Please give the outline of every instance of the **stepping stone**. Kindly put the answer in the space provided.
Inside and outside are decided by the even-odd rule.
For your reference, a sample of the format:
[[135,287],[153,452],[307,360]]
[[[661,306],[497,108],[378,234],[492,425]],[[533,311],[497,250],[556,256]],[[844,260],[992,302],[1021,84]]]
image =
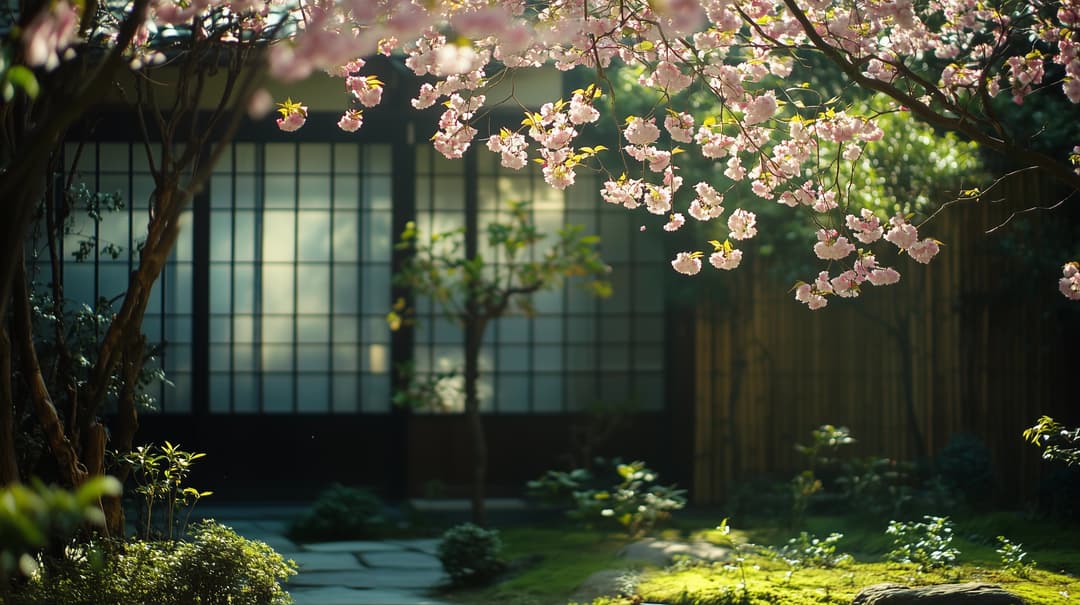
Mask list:
[[256,521],[254,524],[261,529],[268,532],[279,533],[277,534],[285,535],[288,531],[290,523],[286,521],[276,520],[266,520],[262,521]]
[[360,571],[310,571],[301,573],[289,579],[288,586],[341,586],[351,588],[361,588],[428,589],[449,583],[449,577],[440,571],[430,570],[367,569]]
[[864,588],[854,598],[853,605],[1024,605],[1025,601],[1020,597],[995,585],[980,583],[948,584],[936,585],[913,588],[899,584],[883,583]]
[[392,540],[387,543],[398,545],[407,550],[422,552],[435,555],[440,541],[439,539],[409,539],[407,540]]
[[392,543],[372,541],[342,541],[340,542],[312,543],[303,545],[303,549],[310,552],[333,553],[356,553],[379,552],[398,552],[402,550],[401,546]]
[[308,571],[333,571],[360,570],[365,569],[355,557],[347,553],[319,553],[301,552],[299,553],[290,553],[287,558],[294,560],[299,567],[301,573]]
[[724,561],[730,556],[730,549],[717,546],[707,542],[679,542],[648,538],[629,544],[618,553],[620,557],[633,560],[640,560],[660,566],[670,565],[674,560],[676,556],[680,556],[712,562]]
[[370,589],[353,589],[341,587],[319,587],[317,588],[299,588],[289,591],[294,600],[296,605],[452,605],[452,604],[426,597],[417,592],[398,590]]
[[371,567],[379,568],[442,569],[441,562],[433,556],[425,553],[401,551],[394,552],[384,552],[366,553],[362,555],[363,562]]

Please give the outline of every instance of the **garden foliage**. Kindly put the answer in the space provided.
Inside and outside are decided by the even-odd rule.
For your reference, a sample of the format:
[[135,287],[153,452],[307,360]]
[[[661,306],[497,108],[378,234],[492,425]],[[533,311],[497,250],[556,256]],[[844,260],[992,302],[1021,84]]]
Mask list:
[[954,566],[960,551],[951,545],[953,538],[953,526],[948,517],[938,517],[926,515],[921,522],[905,522],[891,521],[885,532],[893,537],[892,550],[887,554],[887,558],[900,562],[917,564],[921,570]]
[[[610,464],[615,476],[595,477],[591,470],[575,469],[568,472],[550,470],[538,479],[527,484],[530,494],[548,502],[568,506],[567,514],[572,518],[590,524],[607,520],[614,520],[633,536],[647,534],[659,524],[668,519],[674,511],[684,508],[686,503],[685,491],[673,485],[658,484],[659,475],[640,461],[625,464],[615,458]],[[602,468],[610,465],[602,459],[597,459],[597,466]]]
[[507,567],[501,558],[502,544],[497,530],[483,528],[471,523],[464,523],[447,530],[443,535],[437,549],[437,556],[454,585],[478,585],[490,582]]
[[365,539],[377,537],[386,524],[384,513],[384,502],[369,489],[338,484],[334,484],[321,493],[311,508],[294,521],[289,531],[290,537],[302,541],[324,541],[358,539]]
[[296,566],[264,543],[243,538],[227,527],[207,519],[191,525],[189,540],[136,541],[92,540],[66,549],[60,557],[40,556],[40,571],[34,574],[12,594],[8,605],[100,605],[110,603],[129,605],[283,605],[293,602],[281,584],[296,573]]

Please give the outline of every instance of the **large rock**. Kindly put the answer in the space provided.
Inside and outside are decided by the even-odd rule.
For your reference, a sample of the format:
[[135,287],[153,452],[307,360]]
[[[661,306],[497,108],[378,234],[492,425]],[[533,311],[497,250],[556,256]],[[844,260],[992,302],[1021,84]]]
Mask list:
[[681,542],[646,538],[630,544],[625,547],[620,551],[619,556],[626,559],[642,561],[660,566],[667,566],[674,562],[676,556],[711,562],[724,561],[730,556],[730,549],[714,545],[705,541],[693,542]]
[[949,584],[913,588],[897,584],[886,583],[869,586],[861,590],[854,598],[853,605],[1027,605],[1022,598],[995,585],[979,583]]

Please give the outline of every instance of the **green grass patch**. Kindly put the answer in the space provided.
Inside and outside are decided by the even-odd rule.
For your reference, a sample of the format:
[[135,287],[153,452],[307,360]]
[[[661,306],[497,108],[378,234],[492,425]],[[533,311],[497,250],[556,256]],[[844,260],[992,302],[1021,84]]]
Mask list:
[[550,528],[535,528],[527,527],[499,529],[504,548],[503,555],[512,567],[506,579],[493,586],[481,589],[459,590],[440,596],[472,605],[564,605],[574,589],[593,573],[604,570],[626,568],[629,564],[615,555],[630,540],[622,535],[567,526]]
[[[822,538],[835,531],[844,534],[837,550],[854,555],[856,560],[835,568],[794,568],[767,551],[777,550],[799,532],[781,526],[734,527],[728,537],[714,529],[721,519],[705,516],[683,519],[657,536],[672,540],[704,540],[723,545],[732,537],[736,542],[763,545],[763,549],[747,548],[744,565],[681,563],[667,569],[635,569],[640,572],[636,596],[644,601],[673,605],[792,605],[849,604],[859,589],[887,581],[913,586],[975,581],[996,584],[1025,598],[1030,605],[1058,605],[1080,599],[1080,547],[1080,528],[1027,517],[1020,513],[996,513],[954,518],[955,536],[953,543],[961,552],[956,567],[920,572],[916,566],[882,561],[892,544],[892,537],[885,534],[886,522],[839,516],[819,516],[807,518],[805,530]],[[601,570],[630,570],[635,565],[615,556],[630,540],[624,535],[566,525],[546,528],[524,527],[500,529],[506,559],[517,567],[496,585],[481,589],[454,591],[440,596],[457,602],[479,605],[565,605],[576,588],[590,575]],[[1026,579],[1002,570],[996,537],[1000,534],[1023,546],[1038,566]],[[631,599],[610,598],[595,601],[593,605],[630,605]]]

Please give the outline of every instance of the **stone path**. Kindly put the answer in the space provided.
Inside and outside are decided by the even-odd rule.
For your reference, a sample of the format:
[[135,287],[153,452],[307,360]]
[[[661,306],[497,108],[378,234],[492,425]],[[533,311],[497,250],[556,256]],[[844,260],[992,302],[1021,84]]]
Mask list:
[[297,605],[452,605],[428,596],[431,590],[446,583],[448,579],[435,555],[437,541],[432,539],[408,540],[338,542],[315,544],[295,544],[285,537],[287,521],[263,517],[258,509],[252,508],[240,519],[240,511],[230,511],[229,519],[221,514],[215,518],[245,537],[265,542],[286,558],[295,560],[300,572],[291,578],[286,587]]

